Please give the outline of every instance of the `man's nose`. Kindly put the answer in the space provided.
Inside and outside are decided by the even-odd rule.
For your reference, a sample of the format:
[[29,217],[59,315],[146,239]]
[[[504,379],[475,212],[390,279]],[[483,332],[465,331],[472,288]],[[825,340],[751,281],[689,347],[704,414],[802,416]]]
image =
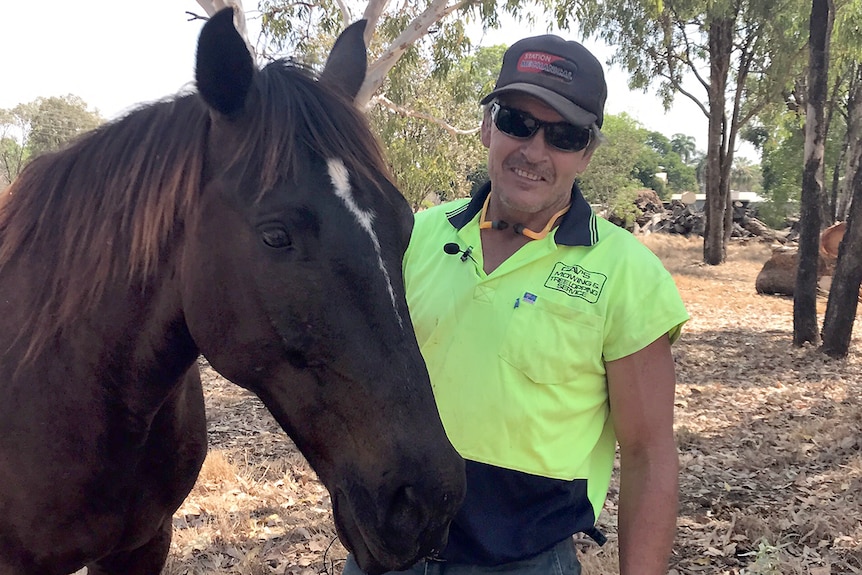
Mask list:
[[540,128],[533,136],[523,141],[522,148],[523,152],[528,159],[533,160],[537,160],[543,158],[546,153],[546,143],[544,137],[544,128]]

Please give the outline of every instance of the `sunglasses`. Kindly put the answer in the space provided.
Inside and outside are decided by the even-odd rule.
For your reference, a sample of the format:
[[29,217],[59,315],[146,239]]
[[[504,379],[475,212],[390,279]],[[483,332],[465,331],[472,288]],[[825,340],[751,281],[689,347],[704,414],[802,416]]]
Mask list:
[[537,119],[529,113],[494,102],[491,107],[491,116],[497,129],[508,136],[518,139],[525,140],[532,138],[540,128],[544,128],[544,139],[547,144],[561,151],[568,152],[577,152],[585,149],[590,143],[592,132],[589,127],[579,127],[567,122],[548,122]]

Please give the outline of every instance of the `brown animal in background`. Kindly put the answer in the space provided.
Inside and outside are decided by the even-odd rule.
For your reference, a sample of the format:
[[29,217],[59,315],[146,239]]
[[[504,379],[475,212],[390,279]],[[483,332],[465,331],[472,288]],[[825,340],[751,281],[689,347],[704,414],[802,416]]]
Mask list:
[[[757,277],[755,284],[756,292],[760,294],[793,296],[795,287],[798,264],[798,249],[781,246],[774,249],[770,258],[764,265]],[[826,259],[821,256],[818,260],[818,279],[831,273]]]
[[[826,260],[829,267],[828,274],[820,281],[820,286],[827,291],[831,288],[832,276],[834,273],[839,251],[839,247],[846,231],[846,222],[839,222],[828,228],[821,233],[820,244],[820,250],[821,258]],[[861,285],[858,299],[862,302],[862,287]]]
[[[773,250],[773,254],[763,267],[756,279],[756,293],[793,296],[795,286],[798,263],[798,253],[796,249],[782,246]],[[822,231],[820,239],[820,252],[818,260],[818,284],[825,292],[829,289],[837,260],[839,246],[846,230],[846,222],[840,222]]]
[[822,257],[833,261],[837,260],[839,246],[844,236],[846,229],[846,222],[839,222],[826,229],[821,233],[820,240],[820,253]]

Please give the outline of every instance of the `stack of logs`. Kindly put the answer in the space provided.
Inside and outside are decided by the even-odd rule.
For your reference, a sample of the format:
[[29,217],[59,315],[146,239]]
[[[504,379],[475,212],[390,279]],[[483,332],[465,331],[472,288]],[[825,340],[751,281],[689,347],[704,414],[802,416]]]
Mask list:
[[[785,231],[773,230],[752,215],[742,202],[734,202],[732,238],[757,238],[774,246],[772,254],[756,278],[755,288],[758,293],[793,296],[798,266],[798,253],[797,246],[798,232],[794,226]],[[634,223],[633,233],[642,235],[659,232],[687,235],[704,235],[705,217],[702,211],[697,210],[691,205],[675,200],[668,203],[663,202],[653,190],[641,190],[634,203],[641,213]],[[818,262],[818,286],[823,291],[828,291],[836,265],[839,245],[845,233],[845,222],[840,222],[823,231],[820,240],[820,256]],[[610,213],[607,218],[619,226],[624,226],[624,220]],[[860,301],[862,301],[862,289],[860,289]]]
[[[634,203],[641,213],[634,223],[633,233],[644,235],[659,232],[687,235],[703,235],[705,227],[705,216],[703,212],[679,200],[674,200],[668,203],[663,202],[654,190],[640,190]],[[732,238],[759,238],[766,242],[784,244],[793,239],[793,232],[781,232],[773,230],[752,215],[743,203],[738,201],[734,203]],[[607,218],[617,225],[624,226],[622,219],[611,213]]]

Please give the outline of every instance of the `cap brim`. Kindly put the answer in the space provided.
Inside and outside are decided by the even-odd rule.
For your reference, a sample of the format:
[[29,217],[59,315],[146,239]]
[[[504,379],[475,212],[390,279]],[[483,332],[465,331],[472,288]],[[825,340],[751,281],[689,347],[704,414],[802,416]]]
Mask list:
[[492,91],[481,100],[480,104],[485,105],[498,96],[510,92],[525,93],[541,100],[558,112],[563,118],[577,126],[588,127],[597,122],[598,118],[595,114],[589,112],[553,91],[537,85],[525,83],[511,83],[502,88]]

